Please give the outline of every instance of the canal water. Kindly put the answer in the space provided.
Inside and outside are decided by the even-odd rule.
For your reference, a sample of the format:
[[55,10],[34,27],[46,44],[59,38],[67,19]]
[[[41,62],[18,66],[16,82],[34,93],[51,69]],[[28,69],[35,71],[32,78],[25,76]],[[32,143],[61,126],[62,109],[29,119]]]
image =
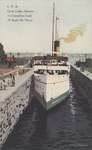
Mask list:
[[70,91],[70,96],[64,102],[60,104],[49,112],[46,112],[37,101],[36,99],[33,99],[31,105],[29,106],[21,117],[18,123],[12,133],[7,140],[2,149],[3,150],[92,150],[92,110],[87,102],[87,99],[82,97],[81,92],[78,92],[74,86],[71,81],[70,86],[71,90]]

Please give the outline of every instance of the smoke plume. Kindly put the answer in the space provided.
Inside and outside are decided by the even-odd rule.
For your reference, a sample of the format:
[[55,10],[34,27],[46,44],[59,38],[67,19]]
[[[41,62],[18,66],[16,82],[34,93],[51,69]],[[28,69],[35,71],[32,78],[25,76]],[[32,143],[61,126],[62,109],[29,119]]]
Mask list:
[[66,36],[68,37],[66,37],[61,38],[65,41],[63,42],[69,43],[74,42],[78,37],[79,36],[83,36],[86,29],[86,25],[83,25],[83,24],[79,26],[74,28],[71,30],[70,31],[68,35]]

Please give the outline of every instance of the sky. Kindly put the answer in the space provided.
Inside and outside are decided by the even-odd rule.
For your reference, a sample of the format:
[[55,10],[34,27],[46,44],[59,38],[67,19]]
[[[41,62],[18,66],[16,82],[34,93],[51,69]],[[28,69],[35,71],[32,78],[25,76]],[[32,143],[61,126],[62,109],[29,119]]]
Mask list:
[[[86,24],[86,29],[83,36],[78,36],[78,37],[75,42],[69,43],[65,43],[62,39],[60,42],[60,51],[64,53],[92,53],[92,41],[91,43],[92,35],[92,6],[92,0],[6,0],[0,0],[0,41],[4,46],[5,51],[8,52],[41,52],[46,53],[51,52],[52,34],[52,16],[53,2],[55,2],[55,15],[59,17],[58,26],[58,36],[61,37],[66,37],[70,30],[82,24]],[[9,22],[8,19],[7,15],[8,15],[7,11],[12,6],[10,5],[17,6],[19,7],[16,9],[23,10],[33,10],[32,17],[32,22],[25,21],[23,22]]]

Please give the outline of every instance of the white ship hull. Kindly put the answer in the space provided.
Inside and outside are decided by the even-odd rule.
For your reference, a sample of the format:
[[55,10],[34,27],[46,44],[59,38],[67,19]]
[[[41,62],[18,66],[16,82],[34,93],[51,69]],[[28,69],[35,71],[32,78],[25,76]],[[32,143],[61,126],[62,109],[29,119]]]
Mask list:
[[34,93],[37,98],[46,110],[47,110],[53,107],[65,99],[69,96],[69,74],[61,75],[53,74],[55,75],[43,74],[34,74]]

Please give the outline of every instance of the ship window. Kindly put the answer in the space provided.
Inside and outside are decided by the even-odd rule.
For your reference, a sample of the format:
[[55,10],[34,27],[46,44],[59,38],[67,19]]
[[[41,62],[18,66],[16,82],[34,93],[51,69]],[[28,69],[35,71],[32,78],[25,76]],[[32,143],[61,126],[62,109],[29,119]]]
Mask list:
[[50,75],[54,74],[54,70],[47,70],[47,71]]
[[61,70],[56,70],[57,75],[60,71]]
[[52,74],[50,75],[54,74],[54,72],[52,69],[50,74]]
[[68,74],[68,71],[66,70],[57,70],[55,72],[59,75],[63,75],[61,74],[65,75],[63,74]]
[[38,70],[33,73],[42,74],[44,73],[44,70],[38,69]]
[[61,74],[68,74],[68,71],[66,70],[61,70]]

